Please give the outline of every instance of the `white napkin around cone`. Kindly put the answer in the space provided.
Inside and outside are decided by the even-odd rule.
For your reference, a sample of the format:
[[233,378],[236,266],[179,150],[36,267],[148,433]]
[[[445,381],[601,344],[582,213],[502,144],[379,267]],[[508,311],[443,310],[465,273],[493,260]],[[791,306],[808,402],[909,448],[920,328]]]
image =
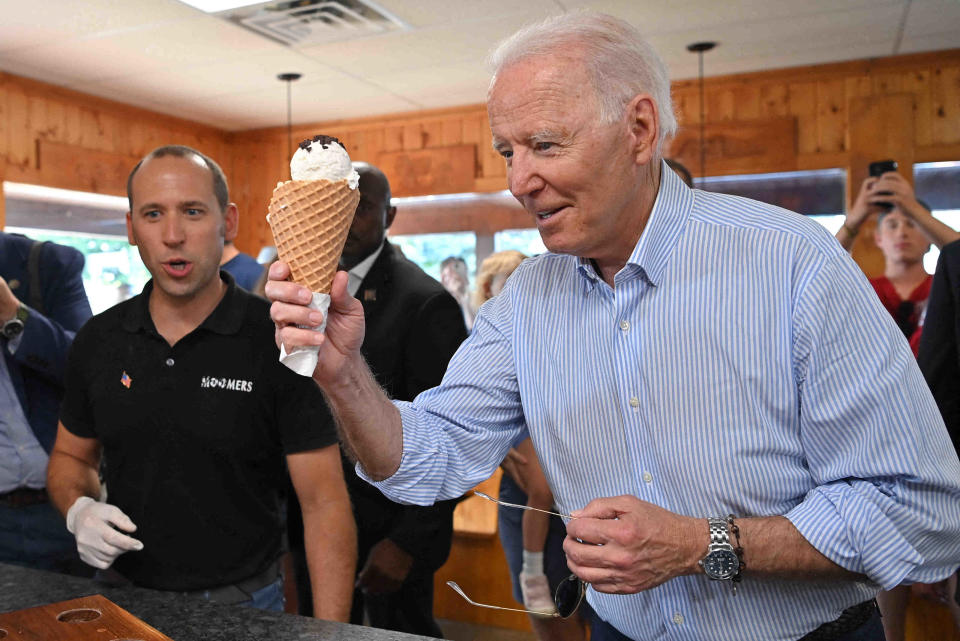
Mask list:
[[[289,352],[286,351],[285,346],[281,344],[280,353],[280,361],[290,369],[301,376],[311,377],[318,363],[318,356],[319,346],[302,346],[294,348]],[[315,327],[299,326],[321,332],[325,331],[327,313],[330,303],[330,295],[326,293],[313,292],[311,301],[308,307],[321,312],[324,316],[323,322]]]

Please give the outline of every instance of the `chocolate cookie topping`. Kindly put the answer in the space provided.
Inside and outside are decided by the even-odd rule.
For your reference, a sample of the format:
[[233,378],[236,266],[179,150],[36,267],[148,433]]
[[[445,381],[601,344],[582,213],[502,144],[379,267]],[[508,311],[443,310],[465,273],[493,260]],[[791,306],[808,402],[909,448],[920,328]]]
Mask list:
[[309,152],[313,143],[319,143],[323,148],[327,148],[330,144],[334,143],[338,144],[346,150],[345,146],[340,140],[335,137],[324,135],[318,135],[310,139],[306,139],[299,143],[299,148],[303,149]]

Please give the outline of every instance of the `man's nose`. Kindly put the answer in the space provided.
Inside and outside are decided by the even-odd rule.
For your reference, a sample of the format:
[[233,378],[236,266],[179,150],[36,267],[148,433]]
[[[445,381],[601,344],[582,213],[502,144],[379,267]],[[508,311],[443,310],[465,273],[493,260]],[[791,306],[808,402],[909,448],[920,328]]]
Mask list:
[[508,170],[508,186],[514,198],[521,199],[534,193],[543,188],[544,182],[538,170],[538,165],[535,159],[529,154],[522,150],[515,150]]
[[173,215],[164,217],[162,232],[162,238],[164,243],[170,245],[177,245],[183,242],[184,236],[184,231],[182,222],[178,215]]

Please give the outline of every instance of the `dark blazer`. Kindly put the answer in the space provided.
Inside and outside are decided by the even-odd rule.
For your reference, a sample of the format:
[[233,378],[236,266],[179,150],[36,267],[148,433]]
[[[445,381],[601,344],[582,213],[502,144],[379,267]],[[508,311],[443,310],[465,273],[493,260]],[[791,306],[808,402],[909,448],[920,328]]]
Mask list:
[[[366,329],[362,352],[376,378],[392,399],[412,400],[417,394],[440,383],[450,359],[467,335],[461,310],[455,299],[435,280],[406,258],[391,243],[386,244],[356,293],[364,308]],[[452,537],[452,512],[457,500],[444,501],[431,506],[413,506],[394,503],[356,475],[352,464],[346,463],[345,476],[353,503],[359,537],[359,568],[371,546],[388,537],[416,560],[411,572],[433,572],[443,564],[448,556]]]
[[[31,308],[16,354],[10,355],[5,339],[1,339],[3,355],[15,390],[28,421],[42,446],[49,452],[55,439],[60,405],[63,393],[63,377],[67,354],[76,332],[92,315],[82,282],[83,254],[72,248],[47,242],[40,253],[39,267],[44,315]],[[28,258],[33,241],[21,235],[0,232],[0,274],[7,282],[15,296],[26,306],[30,299],[30,277],[28,271]]]
[[926,313],[919,347],[918,362],[941,412],[955,447],[960,453],[960,241],[955,241],[942,248],[926,308]]

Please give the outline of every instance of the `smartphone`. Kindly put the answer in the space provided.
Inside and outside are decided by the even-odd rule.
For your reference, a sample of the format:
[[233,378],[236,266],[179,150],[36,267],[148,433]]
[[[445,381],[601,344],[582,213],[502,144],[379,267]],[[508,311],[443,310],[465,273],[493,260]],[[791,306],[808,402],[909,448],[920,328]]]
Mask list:
[[869,168],[869,176],[873,177],[877,177],[885,173],[897,170],[898,166],[896,160],[884,160],[870,163]]
[[[869,163],[869,175],[872,177],[878,177],[885,173],[897,170],[897,162],[894,160],[885,160]],[[888,202],[879,202],[875,204],[883,210],[888,211],[893,208],[893,204]],[[878,195],[890,195],[890,192],[877,192]]]

